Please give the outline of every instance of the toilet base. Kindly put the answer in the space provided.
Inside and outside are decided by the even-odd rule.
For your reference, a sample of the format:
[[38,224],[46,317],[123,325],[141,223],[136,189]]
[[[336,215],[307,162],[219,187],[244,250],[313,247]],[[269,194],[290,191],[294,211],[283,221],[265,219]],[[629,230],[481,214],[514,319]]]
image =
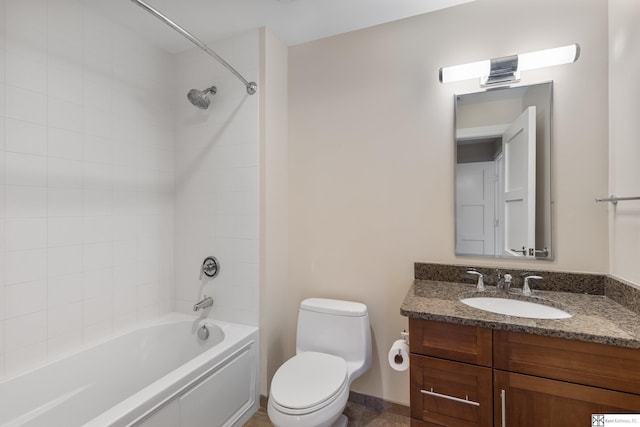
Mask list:
[[[348,400],[349,392],[348,384],[339,392],[339,396],[328,405],[317,411],[303,415],[285,414],[278,409],[278,405],[274,403],[272,399],[269,399],[267,406],[268,417],[275,427],[346,427],[347,417],[342,413],[345,409]],[[344,421],[340,420],[344,417]]]
[[341,414],[337,420],[336,420],[332,426],[333,427],[347,427],[348,422],[348,418],[343,414]]

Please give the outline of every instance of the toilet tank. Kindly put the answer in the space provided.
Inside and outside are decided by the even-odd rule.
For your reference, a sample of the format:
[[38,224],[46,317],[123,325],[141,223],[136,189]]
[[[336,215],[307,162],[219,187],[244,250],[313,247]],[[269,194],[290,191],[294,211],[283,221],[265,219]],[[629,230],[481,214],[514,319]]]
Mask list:
[[357,302],[318,298],[312,298],[303,300],[299,309],[296,339],[296,352],[313,351],[331,354],[341,357],[347,362],[348,369],[353,379],[368,369],[371,364],[371,334],[367,306]]

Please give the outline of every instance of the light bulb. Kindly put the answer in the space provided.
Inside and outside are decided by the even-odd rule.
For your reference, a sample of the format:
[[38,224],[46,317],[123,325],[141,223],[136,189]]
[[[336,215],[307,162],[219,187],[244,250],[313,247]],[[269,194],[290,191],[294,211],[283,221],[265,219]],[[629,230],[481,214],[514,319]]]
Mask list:
[[518,55],[518,70],[522,71],[547,67],[575,62],[579,58],[580,52],[579,44],[573,44],[571,45],[549,49],[528,53]]

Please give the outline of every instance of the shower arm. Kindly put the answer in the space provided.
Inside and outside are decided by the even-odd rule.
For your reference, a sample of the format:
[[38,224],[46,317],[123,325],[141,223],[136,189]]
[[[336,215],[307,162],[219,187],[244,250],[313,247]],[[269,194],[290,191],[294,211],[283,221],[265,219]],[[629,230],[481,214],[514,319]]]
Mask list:
[[164,15],[143,1],[141,0],[131,0],[143,9],[150,13],[197,46],[215,59],[226,68],[240,80],[243,82],[249,95],[254,95],[257,89],[257,84],[254,82],[249,82],[234,68],[221,57],[200,40]]

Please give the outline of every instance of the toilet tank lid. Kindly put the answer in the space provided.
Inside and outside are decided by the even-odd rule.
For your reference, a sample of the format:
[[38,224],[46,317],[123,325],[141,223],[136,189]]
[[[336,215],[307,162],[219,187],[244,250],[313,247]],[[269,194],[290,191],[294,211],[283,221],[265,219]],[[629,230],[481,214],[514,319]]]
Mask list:
[[318,298],[309,298],[301,301],[300,309],[310,311],[352,317],[362,317],[367,315],[367,305],[357,302],[332,299]]

